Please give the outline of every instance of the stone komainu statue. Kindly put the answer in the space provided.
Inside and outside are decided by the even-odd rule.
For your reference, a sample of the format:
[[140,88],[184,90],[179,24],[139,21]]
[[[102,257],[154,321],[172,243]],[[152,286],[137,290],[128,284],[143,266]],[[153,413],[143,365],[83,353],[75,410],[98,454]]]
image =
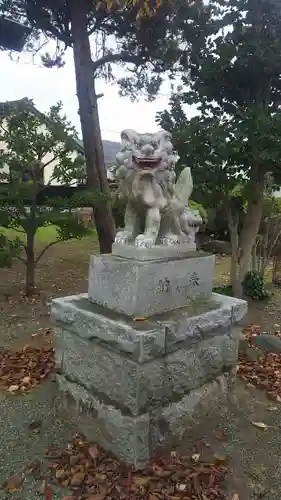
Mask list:
[[152,134],[140,134],[132,130],[124,130],[121,134],[121,148],[116,157],[115,177],[118,183],[120,196],[125,197],[127,203],[125,213],[125,228],[117,233],[114,243],[125,244],[132,244],[138,247],[144,247],[148,248],[155,245],[171,245],[187,243],[191,249],[195,249],[195,235],[202,222],[199,212],[188,207],[188,203],[193,187],[192,175],[189,167],[184,168],[176,181],[175,167],[176,159],[171,140],[171,134],[162,131]]

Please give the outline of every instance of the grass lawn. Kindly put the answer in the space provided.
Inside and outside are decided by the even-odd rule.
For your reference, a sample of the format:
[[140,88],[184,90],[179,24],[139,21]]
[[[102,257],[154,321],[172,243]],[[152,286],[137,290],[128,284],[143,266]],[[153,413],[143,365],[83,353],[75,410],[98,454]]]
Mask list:
[[[36,233],[36,245],[41,246],[49,243],[56,240],[57,236],[57,229],[55,225],[50,225],[39,228]],[[17,237],[21,239],[22,241],[26,241],[26,234],[13,229],[1,227],[0,229],[0,233],[6,235],[9,239],[13,239]],[[97,239],[97,235],[94,229],[90,238]]]

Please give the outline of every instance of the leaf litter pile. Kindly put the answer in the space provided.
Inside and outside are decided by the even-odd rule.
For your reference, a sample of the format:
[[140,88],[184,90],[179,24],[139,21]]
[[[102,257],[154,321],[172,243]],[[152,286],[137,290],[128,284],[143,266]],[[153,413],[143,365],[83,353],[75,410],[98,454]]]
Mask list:
[[64,497],[64,500],[194,500],[226,500],[227,496],[224,490],[223,485],[227,470],[225,460],[214,459],[213,463],[202,462],[196,455],[196,460],[192,457],[181,456],[174,452],[166,459],[161,458],[153,461],[145,470],[138,471],[122,465],[117,459],[111,457],[96,445],[85,440],[82,436],[76,435],[73,440],[64,451],[49,450],[48,454],[50,461],[48,465],[56,482],[61,486],[71,491],[71,495]]
[[[278,402],[281,402],[281,354],[271,353],[266,355],[261,355],[258,359],[254,360],[247,357],[247,355],[243,355],[240,357],[237,371],[237,375],[246,382],[248,386],[254,386],[266,390],[267,394],[269,398]],[[259,326],[255,325],[251,325],[243,331],[244,336],[248,343],[249,347],[254,346],[254,340],[255,336],[264,335]],[[281,338],[281,331],[276,331],[274,335]]]
[[22,393],[36,386],[46,378],[53,370],[55,365],[54,356],[54,349],[51,347],[47,347],[39,348],[31,346],[26,346],[21,349],[16,351],[8,350],[4,348],[0,349],[0,389],[4,389],[11,393]]

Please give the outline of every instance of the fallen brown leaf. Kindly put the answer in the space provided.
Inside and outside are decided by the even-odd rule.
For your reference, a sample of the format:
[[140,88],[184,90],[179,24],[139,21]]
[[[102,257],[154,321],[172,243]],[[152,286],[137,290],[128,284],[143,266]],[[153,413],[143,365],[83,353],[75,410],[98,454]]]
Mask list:
[[55,473],[55,475],[56,479],[60,480],[65,479],[68,475],[67,471],[64,469],[57,469]]
[[42,424],[42,422],[40,421],[35,421],[31,422],[28,426],[28,429],[33,431],[36,432],[40,431]]
[[83,482],[85,478],[86,475],[85,472],[76,472],[72,477],[70,483],[71,486],[80,486]]
[[54,349],[49,347],[37,348],[27,345],[18,351],[14,351],[1,348],[0,351],[0,373],[1,387],[6,389],[9,393],[23,392],[37,385],[49,375],[53,370],[55,365],[54,358]]
[[41,464],[39,460],[35,460],[35,461],[27,465],[25,469],[28,474],[32,474],[36,472],[40,472]]
[[[63,485],[74,492],[73,497],[78,500],[102,500],[117,499],[143,500],[161,500],[165,498],[171,500],[201,500],[205,499],[212,500],[226,500],[226,495],[223,489],[223,483],[227,470],[225,457],[216,455],[211,463],[205,462],[201,459],[197,461],[192,460],[190,456],[182,456],[177,452],[172,452],[169,457],[155,459],[148,467],[139,472],[131,469],[106,453],[103,449],[85,440],[82,436],[76,435],[62,452],[57,451],[53,458],[54,464],[49,464],[49,468],[60,485]],[[92,459],[90,451],[91,450],[96,458]]]
[[46,480],[43,480],[43,481],[40,485],[38,489],[38,493],[41,495],[44,495],[46,490],[47,484]]
[[30,376],[26,376],[21,380],[22,384],[23,384],[25,385],[30,383],[31,382],[31,378]]
[[270,412],[274,411],[278,411],[279,409],[279,407],[275,406],[269,406],[268,408],[267,406],[267,411],[271,411]]
[[94,461],[99,455],[99,450],[97,446],[97,445],[93,444],[95,445],[90,446],[89,450],[89,454]]
[[218,453],[215,453],[213,456],[214,459],[216,464],[224,464],[228,461],[227,460],[225,456]]
[[15,392],[19,390],[20,389],[20,385],[14,384],[12,384],[12,385],[8,387],[8,392]]
[[47,486],[45,490],[45,500],[52,500],[53,498],[52,490],[50,486]]
[[227,434],[223,431],[218,431],[215,435],[216,439],[218,439],[220,441],[227,441],[228,439],[228,438]]
[[23,483],[23,478],[15,475],[10,477],[6,484],[6,490],[10,493],[20,491]]
[[144,487],[148,485],[150,480],[149,477],[141,476],[135,476],[133,479],[133,480],[136,485],[137,486]]
[[107,495],[107,491],[103,491],[105,492],[100,492],[95,494],[91,494],[88,496],[87,496],[85,500],[103,500],[105,499]]
[[270,426],[269,426],[263,422],[256,422],[252,421],[252,423],[251,421],[252,425],[258,428],[263,430],[267,430]]

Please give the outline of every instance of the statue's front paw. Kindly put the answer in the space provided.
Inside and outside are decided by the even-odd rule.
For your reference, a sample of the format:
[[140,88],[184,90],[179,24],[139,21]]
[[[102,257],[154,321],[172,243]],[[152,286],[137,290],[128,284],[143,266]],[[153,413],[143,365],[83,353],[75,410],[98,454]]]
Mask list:
[[116,235],[114,242],[121,245],[128,244],[132,243],[133,237],[132,233],[131,233],[127,231],[119,231]]
[[151,237],[143,235],[138,235],[135,241],[135,246],[139,248],[151,248],[155,243],[155,239]]

